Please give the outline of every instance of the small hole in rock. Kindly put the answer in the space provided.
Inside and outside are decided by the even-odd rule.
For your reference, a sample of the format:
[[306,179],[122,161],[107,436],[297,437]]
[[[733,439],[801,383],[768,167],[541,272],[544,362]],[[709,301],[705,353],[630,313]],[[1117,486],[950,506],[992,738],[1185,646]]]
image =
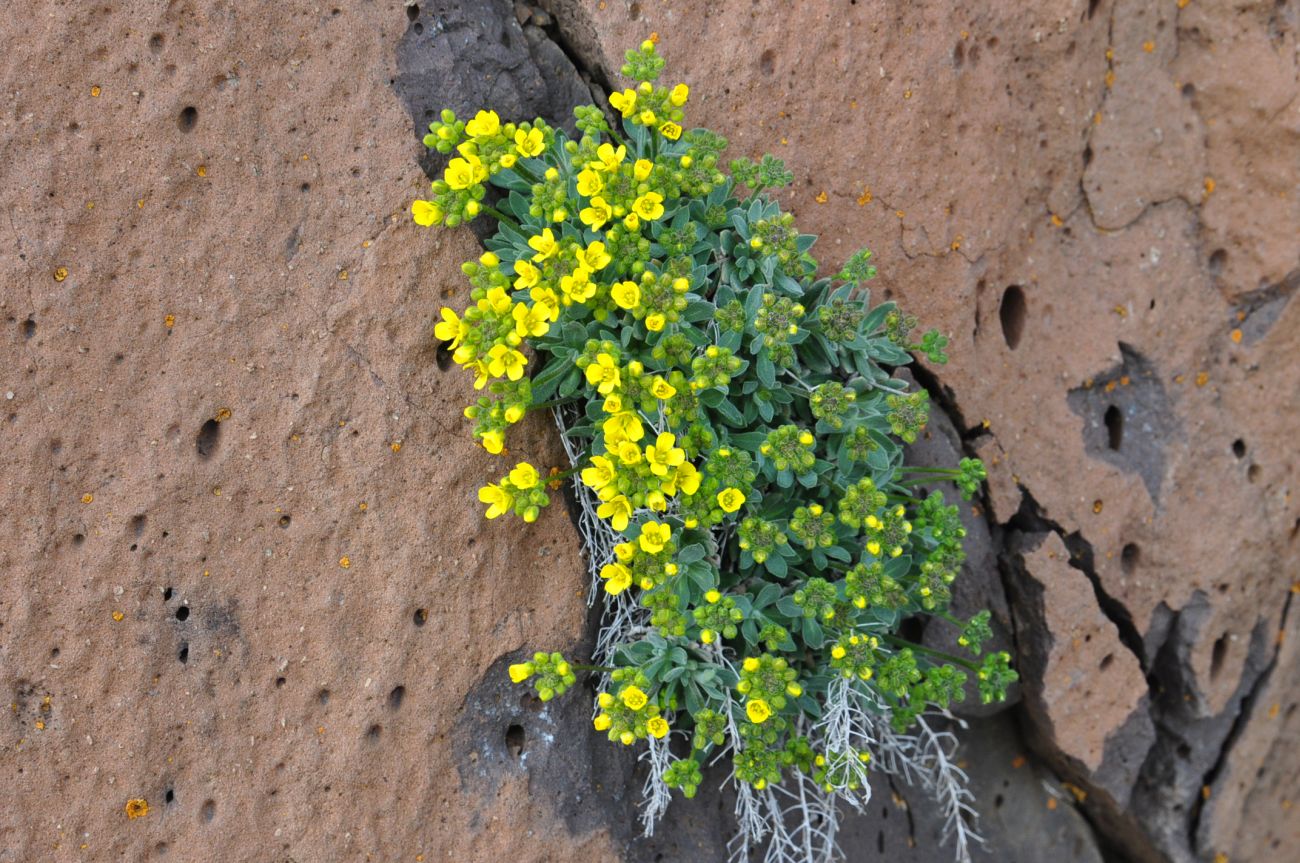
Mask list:
[[1212,680],[1218,676],[1222,669],[1223,663],[1226,657],[1229,637],[1229,633],[1224,633],[1215,642],[1212,649],[1210,675]]
[[368,742],[373,743],[378,741],[382,732],[382,726],[378,724],[372,724],[366,732],[366,738]]
[[164,36],[160,33],[154,33],[149,39],[149,47],[152,52],[157,53],[161,51],[164,45]]
[[1003,333],[1006,344],[1012,350],[1016,349],[1022,338],[1026,312],[1026,303],[1024,293],[1021,287],[1017,285],[1012,285],[1007,288],[1003,295],[999,313]]
[[85,535],[78,533],[73,535],[72,541],[75,546],[79,546],[83,544],[85,539]]
[[178,116],[178,128],[183,132],[190,132],[196,127],[198,113],[196,108],[192,106],[187,106],[182,110]]
[[1226,264],[1227,256],[1227,251],[1221,248],[1216,250],[1209,256],[1208,263],[1208,268],[1212,276],[1219,276],[1222,272]]
[[280,676],[275,679],[275,687],[280,688],[284,686],[286,682],[286,677]]
[[178,607],[175,613],[175,618],[179,621],[186,621],[190,615],[190,610],[188,606],[183,605]]
[[138,538],[143,534],[147,518],[144,514],[135,515],[131,520],[131,529],[134,535]]
[[1117,451],[1121,448],[1123,436],[1123,416],[1120,410],[1115,406],[1111,404],[1104,413],[1104,423],[1107,429],[1109,450]]
[[415,610],[413,617],[413,622],[415,626],[420,627],[424,626],[427,621],[427,610],[420,608]]
[[1190,756],[1192,752],[1191,747],[1185,743],[1179,743],[1176,748],[1176,754],[1182,758],[1186,758]]
[[279,519],[277,523],[280,528],[286,528],[290,526],[291,522],[291,516],[287,514],[282,514]]
[[760,70],[763,75],[771,76],[774,72],[775,53],[770,49],[766,49],[760,56],[759,60]]
[[200,812],[201,819],[206,823],[212,821],[215,815],[216,806],[214,801],[210,799],[203,803]]
[[418,4],[411,4],[406,7],[406,13],[409,21],[414,21],[418,18],[420,11]]
[[178,661],[183,664],[187,664],[189,656],[189,647],[187,643],[182,643],[178,653]]
[[1124,572],[1131,573],[1136,567],[1140,559],[1140,549],[1138,545],[1133,543],[1128,543],[1123,548],[1121,552],[1121,564]]
[[328,705],[330,698],[330,691],[327,689],[322,689],[318,691],[317,699],[320,705],[324,706]]
[[451,367],[453,360],[453,353],[447,342],[440,342],[436,350],[435,360],[437,366],[441,371],[445,371]]
[[1246,453],[1246,446],[1243,440],[1239,438],[1234,441],[1231,446],[1233,454],[1239,459],[1244,457]]
[[220,436],[220,424],[214,419],[209,419],[203,423],[196,437],[196,450],[200,458],[205,460],[211,457],[216,450]]
[[1257,482],[1262,471],[1258,464],[1251,464],[1247,470],[1247,478],[1250,483],[1254,483]]
[[36,324],[33,318],[29,317],[22,323],[22,330],[24,339],[30,339],[36,334]]
[[523,727],[518,724],[512,724],[507,728],[505,739],[507,751],[515,758],[520,757],[523,752],[525,743],[525,732]]
[[1104,672],[1113,664],[1114,658],[1114,654],[1108,654],[1099,662],[1099,670]]
[[387,704],[390,710],[398,710],[401,706],[404,700],[405,694],[405,690],[404,686],[399,685],[390,692],[387,700]]
[[164,794],[166,804],[170,804],[175,801],[175,797],[174,790],[169,787]]
[[424,32],[424,28],[423,24],[419,22],[415,22],[412,27],[415,34],[420,35]]
[[163,589],[163,596],[164,602],[170,601],[170,600],[174,594],[174,589],[170,586]]
[[995,808],[1001,808],[1005,799],[1001,793],[995,795],[994,800],[994,804]]

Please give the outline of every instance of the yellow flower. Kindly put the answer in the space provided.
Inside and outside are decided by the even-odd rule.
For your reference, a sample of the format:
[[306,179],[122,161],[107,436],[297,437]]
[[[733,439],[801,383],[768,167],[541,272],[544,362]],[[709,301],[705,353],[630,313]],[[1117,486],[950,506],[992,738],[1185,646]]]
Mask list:
[[597,702],[600,707],[606,710],[615,703],[615,698],[607,692],[603,692],[598,695]]
[[646,727],[649,734],[657,739],[663,738],[669,732],[669,726],[666,720],[661,717],[654,717],[647,721]]
[[535,671],[531,663],[517,663],[509,665],[508,672],[512,682],[517,684],[528,680]]
[[522,378],[527,360],[522,353],[507,346],[498,344],[493,346],[488,353],[488,373],[495,377],[507,376],[511,381],[516,381]]
[[499,287],[494,287],[488,291],[485,297],[477,303],[479,309],[490,310],[499,315],[504,315],[510,311],[513,303],[506,291]]
[[666,317],[660,313],[653,313],[645,317],[645,324],[648,330],[652,332],[659,332],[663,330],[666,324]]
[[766,702],[761,699],[753,699],[748,702],[746,706],[746,713],[751,722],[756,724],[760,724],[767,720],[771,715],[772,711]]
[[476,184],[486,177],[487,172],[477,157],[471,155],[464,158],[457,158],[450,161],[444,173],[444,179],[453,190],[464,190]]
[[603,198],[596,196],[591,199],[590,206],[582,209],[579,213],[580,220],[594,230],[599,230],[612,218],[612,211],[609,205]]
[[675,141],[679,139],[683,130],[680,125],[674,122],[669,121],[662,124],[659,128],[660,133],[666,138],[670,140]]
[[644,428],[635,413],[628,411],[613,415],[602,423],[602,430],[605,436],[607,444],[625,441],[639,441],[645,436]]
[[715,604],[719,602],[721,598],[721,593],[716,590],[708,590],[704,596],[705,600],[710,604]]
[[495,135],[500,127],[500,120],[495,111],[486,110],[480,110],[473,119],[466,123],[465,132],[473,137],[485,137]]
[[603,180],[596,170],[585,169],[579,172],[577,179],[577,191],[584,197],[591,198],[597,195],[603,190],[604,186]]
[[640,220],[635,212],[630,212],[624,217],[623,222],[624,226],[630,231],[635,231],[639,230],[640,224]]
[[611,296],[617,306],[627,310],[635,309],[639,305],[641,293],[638,285],[631,281],[624,281],[614,284],[611,288]]
[[606,731],[612,725],[612,718],[607,714],[602,713],[596,716],[593,720],[593,727],[598,731]]
[[670,399],[677,393],[676,389],[660,376],[655,376],[651,383],[650,390],[651,394],[656,398],[662,400]]
[[799,436],[800,443],[805,446],[809,446],[813,444],[815,439],[813,435],[804,429]]
[[597,148],[598,168],[607,172],[614,172],[626,157],[626,147],[622,145],[615,148],[610,143],[603,143]]
[[629,118],[635,110],[637,99],[636,91],[628,89],[621,92],[615,92],[610,94],[609,99],[611,106],[620,112],[623,118]]
[[664,208],[662,204],[663,198],[659,193],[650,191],[634,200],[633,209],[640,218],[649,221],[653,221],[661,217],[664,213]]
[[590,364],[586,370],[586,379],[589,384],[597,387],[599,393],[607,395],[619,387],[621,380],[618,366],[612,357],[605,353],[601,353],[596,356],[596,361]]
[[619,739],[622,744],[626,746],[630,746],[635,742],[636,738],[633,732],[629,731],[625,731],[620,734]]
[[492,454],[500,454],[503,448],[504,439],[502,431],[496,430],[484,433],[481,440],[483,446],[486,451]]
[[127,801],[125,808],[125,812],[129,820],[147,816],[149,811],[149,807],[147,801],[142,798],[134,798]]
[[433,202],[422,200],[414,200],[411,206],[412,217],[417,224],[423,226],[430,226],[440,223],[444,215],[442,209]]
[[581,249],[577,250],[576,257],[580,265],[589,269],[594,272],[600,271],[612,261],[612,256],[607,252],[605,244],[600,241],[593,241],[585,250]]
[[527,261],[523,260],[519,260],[514,263],[514,269],[516,276],[514,287],[517,290],[526,290],[538,284],[540,277],[540,270]]
[[657,476],[667,476],[670,469],[685,463],[685,451],[675,447],[675,435],[666,432],[658,435],[655,444],[646,448],[646,458],[651,467],[651,471]]
[[527,490],[536,486],[539,481],[539,474],[535,467],[526,462],[520,462],[508,473],[508,479],[515,488],[521,490]]
[[621,396],[617,393],[610,393],[603,401],[601,406],[603,411],[608,414],[615,414],[623,411],[624,407]]
[[548,311],[543,307],[536,305],[529,307],[523,303],[519,303],[512,309],[512,316],[515,321],[515,332],[522,337],[538,337],[546,334],[550,328],[548,320]]
[[613,530],[621,532],[627,528],[632,510],[631,501],[624,495],[618,495],[601,504],[597,511],[598,517],[609,520]]
[[600,578],[605,581],[604,588],[610,595],[618,595],[628,588],[632,582],[632,575],[629,569],[621,563],[613,563],[603,566],[600,572]]
[[630,440],[624,440],[617,444],[616,454],[622,464],[626,466],[633,466],[641,462],[641,449],[636,443]]
[[510,492],[495,484],[489,484],[479,488],[478,495],[480,502],[488,504],[489,508],[486,513],[486,518],[494,519],[510,511],[514,505],[514,497]]
[[590,281],[590,275],[591,271],[584,267],[580,267],[571,274],[561,277],[561,290],[567,300],[571,303],[584,303],[595,295],[597,287],[596,283]]
[[633,166],[635,179],[642,182],[648,178],[653,168],[653,162],[643,159],[637,159]]
[[641,689],[634,685],[629,685],[619,693],[619,697],[627,707],[634,711],[639,711],[648,703],[648,697]]
[[746,501],[746,497],[739,489],[728,487],[717,494],[717,502],[724,512],[733,513],[737,511]]
[[560,314],[560,301],[558,295],[549,287],[538,286],[531,289],[529,294],[536,306],[545,310],[548,320],[553,323],[557,320]]
[[848,651],[842,646],[838,644],[832,647],[831,654],[834,659],[843,659]]
[[752,672],[758,670],[759,666],[759,662],[757,658],[753,657],[748,657],[743,661],[742,666],[745,671]]
[[513,167],[517,161],[517,156],[512,153],[505,153],[499,157],[498,161],[501,166],[508,169]]
[[444,306],[440,312],[442,320],[435,325],[434,331],[436,338],[449,343],[450,348],[454,350],[460,345],[461,341],[468,330],[468,326],[459,317],[454,310]]
[[680,83],[670,90],[669,98],[670,104],[676,107],[680,107],[685,104],[689,96],[689,87],[684,83]]
[[642,525],[639,543],[642,550],[651,554],[656,554],[662,551],[664,547],[671,539],[671,528],[668,524],[651,521]]
[[591,466],[582,470],[580,475],[584,484],[596,490],[602,489],[614,481],[616,474],[616,470],[612,461],[607,456],[597,455],[591,457]]
[[690,496],[696,493],[701,483],[701,474],[695,466],[687,461],[677,467],[675,482],[676,487],[686,496]]
[[556,253],[559,246],[550,228],[545,228],[540,235],[532,237],[528,240],[528,245],[538,253],[533,256],[533,261],[544,261]]
[[647,109],[640,112],[636,120],[642,125],[649,127],[654,126],[657,120],[656,116],[652,110]]
[[526,132],[522,129],[518,129],[514,134],[515,149],[522,156],[526,158],[536,157],[541,154],[544,149],[544,135],[541,129],[534,128]]

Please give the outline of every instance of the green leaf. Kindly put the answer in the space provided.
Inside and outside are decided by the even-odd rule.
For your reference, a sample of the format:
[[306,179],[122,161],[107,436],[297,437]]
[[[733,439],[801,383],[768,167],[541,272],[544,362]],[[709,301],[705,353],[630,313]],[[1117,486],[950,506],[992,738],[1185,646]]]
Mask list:
[[755,363],[755,370],[758,378],[763,385],[768,388],[774,388],[776,385],[776,372],[775,367],[767,351],[765,350],[758,354]]

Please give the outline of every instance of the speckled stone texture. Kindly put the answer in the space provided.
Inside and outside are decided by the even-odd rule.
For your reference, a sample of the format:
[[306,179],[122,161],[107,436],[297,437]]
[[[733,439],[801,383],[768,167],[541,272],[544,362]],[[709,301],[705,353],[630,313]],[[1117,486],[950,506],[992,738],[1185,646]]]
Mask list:
[[[471,444],[460,410],[473,392],[430,339],[437,305],[466,302],[458,265],[479,250],[473,233],[419,230],[405,212],[425,183],[410,111],[482,101],[548,115],[615,74],[621,51],[656,31],[672,72],[692,85],[692,116],[729,135],[734,155],[779,154],[798,178],[784,198],[831,267],[865,242],[877,252],[876,296],[893,296],[953,337],[952,364],[919,373],[955,424],[942,446],[987,458],[990,489],[968,514],[988,520],[970,591],[1006,605],[1002,634],[1036,676],[1021,708],[972,723],[968,762],[992,841],[985,860],[1097,860],[1091,824],[1135,860],[1300,860],[1296,626],[1300,504],[1296,499],[1300,254],[1296,2],[1050,0],[1044,3],[706,2],[547,0],[545,4],[348,2],[40,1],[3,9],[0,195],[6,217],[0,272],[0,680],[10,708],[0,722],[0,861],[651,860],[711,860],[728,831],[726,806],[678,806],[654,844],[633,839],[638,776],[629,758],[589,733],[583,693],[546,708],[502,682],[501,668],[524,649],[578,645],[590,630],[576,532],[558,504],[533,527],[482,521],[473,489],[503,468]],[[883,783],[870,813],[846,832],[849,859],[945,860],[919,794]],[[521,457],[558,464],[559,443],[543,421],[511,443]],[[1136,771],[1109,770],[1107,740],[1147,747]],[[150,814],[128,821],[130,798],[146,798]],[[1090,633],[1114,656],[1072,646]],[[1090,710],[1085,736],[1059,736]],[[1126,734],[1145,717],[1153,735]]]

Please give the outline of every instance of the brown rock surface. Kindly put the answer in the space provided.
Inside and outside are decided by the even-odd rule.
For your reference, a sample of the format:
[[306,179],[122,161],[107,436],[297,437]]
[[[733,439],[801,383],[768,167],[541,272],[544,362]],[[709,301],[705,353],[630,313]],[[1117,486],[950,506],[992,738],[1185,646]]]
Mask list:
[[[474,490],[498,465],[469,442],[459,412],[472,391],[464,376],[439,369],[429,331],[439,301],[465,301],[458,263],[478,253],[469,233],[434,233],[412,226],[404,213],[420,181],[409,121],[390,87],[397,41],[410,22],[395,4],[231,4],[128,2],[80,7],[50,2],[7,20],[3,83],[8,99],[0,158],[8,237],[0,265],[0,392],[9,393],[1,423],[0,676],[7,706],[0,759],[0,860],[335,860],[609,859],[613,853],[599,830],[574,839],[555,829],[551,805],[530,797],[526,775],[508,773],[486,800],[459,785],[462,702],[496,658],[530,645],[570,643],[585,624],[577,541],[561,506],[528,530],[482,521]],[[547,432],[526,455],[544,463],[561,457]],[[148,800],[148,816],[128,822],[123,807],[133,797]]]
[[[521,714],[562,744],[587,740],[581,708],[563,721],[496,691],[504,657],[526,646],[570,644],[585,624],[576,536],[559,510],[526,532],[481,520],[472,490],[498,466],[470,445],[459,411],[470,391],[463,376],[441,372],[428,330],[438,302],[464,300],[457,263],[476,252],[471,234],[420,231],[405,220],[422,153],[394,88],[399,39],[433,17],[392,3],[123,2],[76,6],[46,1],[6,10],[0,189],[10,229],[0,268],[0,531],[0,684],[12,694],[0,758],[0,860],[176,859],[618,859],[627,825],[569,818],[548,765],[500,726]],[[1055,0],[1039,4],[554,2],[560,36],[597,79],[650,30],[692,91],[693,116],[731,137],[734,156],[776,152],[798,177],[786,198],[829,266],[869,243],[883,273],[876,287],[953,336],[952,364],[930,370],[961,431],[995,452],[991,535],[1047,531],[1058,560],[1039,561],[1056,645],[1085,622],[1117,643],[1112,664],[1054,691],[1101,693],[1136,666],[1155,683],[1148,706],[1158,734],[1126,813],[1104,803],[1125,798],[1106,778],[1085,805],[1146,858],[1300,859],[1284,801],[1297,799],[1293,655],[1275,650],[1297,564],[1296,436],[1300,206],[1295,3],[1146,4]],[[1096,746],[1053,735],[1096,702],[1072,697],[1049,700],[1036,722],[1046,750],[1098,764]],[[557,55],[527,30],[544,85]],[[1112,728],[1130,708],[1127,691],[1096,722]],[[535,459],[559,458],[553,438],[539,432]],[[150,815],[128,822],[122,807],[144,796]]]

